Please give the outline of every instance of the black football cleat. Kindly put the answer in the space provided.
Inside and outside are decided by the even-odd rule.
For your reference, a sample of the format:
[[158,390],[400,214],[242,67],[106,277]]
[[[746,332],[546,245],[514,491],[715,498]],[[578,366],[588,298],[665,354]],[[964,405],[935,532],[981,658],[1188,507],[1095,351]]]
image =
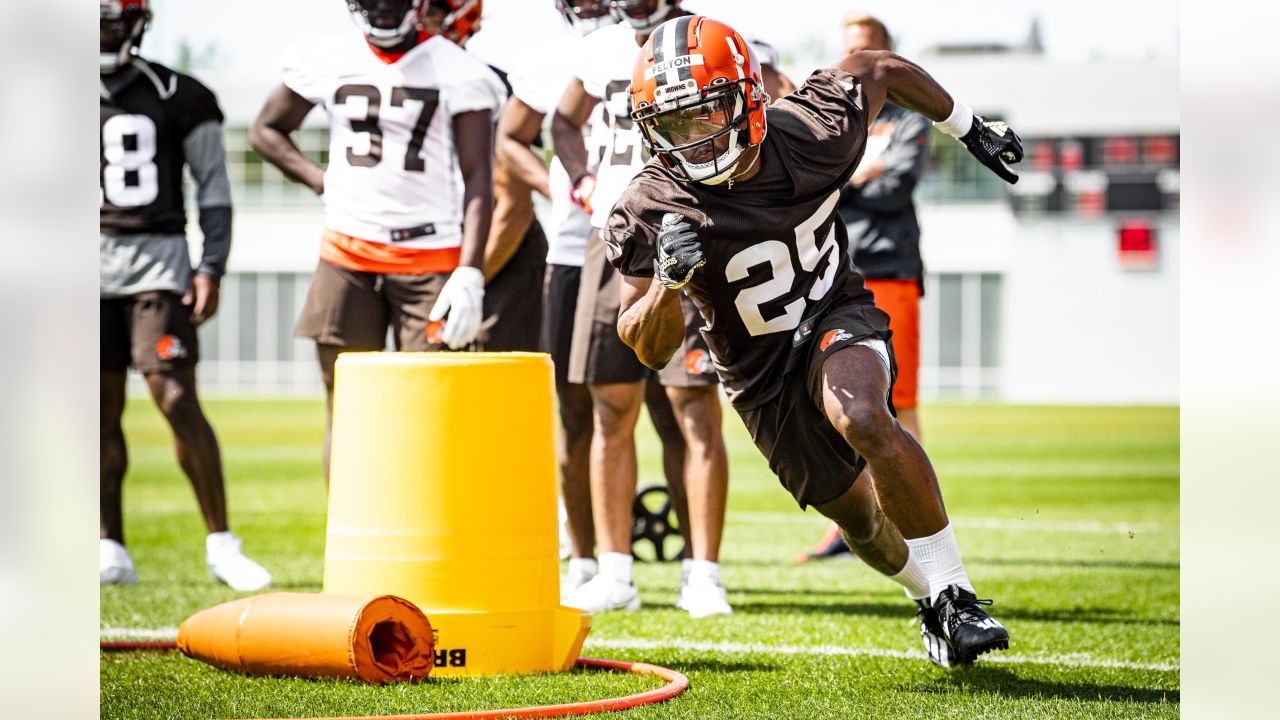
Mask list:
[[960,665],[969,665],[980,655],[989,651],[1009,649],[1009,635],[1003,625],[989,615],[981,606],[993,604],[991,600],[979,600],[974,594],[955,585],[950,585],[941,592],[933,604],[943,632],[950,645],[953,663]]
[[929,599],[920,599],[915,601],[918,607],[916,616],[920,621],[920,631],[922,640],[928,659],[934,664],[941,667],[950,667],[955,663],[950,645],[946,638],[937,612],[931,605]]

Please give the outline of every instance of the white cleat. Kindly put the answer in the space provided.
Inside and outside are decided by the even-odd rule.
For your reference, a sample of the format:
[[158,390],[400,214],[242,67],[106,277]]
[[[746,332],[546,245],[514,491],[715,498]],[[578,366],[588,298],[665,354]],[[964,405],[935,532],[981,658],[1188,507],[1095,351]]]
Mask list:
[[732,609],[728,603],[725,589],[714,579],[703,577],[692,577],[690,581],[682,586],[679,600],[676,605],[677,608],[687,611],[692,618],[697,619],[714,616],[726,616],[732,614]]
[[100,585],[116,584],[123,585],[134,585],[137,579],[133,563],[125,547],[120,542],[102,537],[100,541]]
[[633,583],[622,581],[602,575],[596,575],[568,595],[564,605],[592,612],[601,612],[620,609],[629,610],[637,610],[642,605],[638,593]]
[[246,556],[241,552],[239,539],[230,532],[222,532],[209,534],[206,539],[206,561],[211,574],[219,581],[238,591],[253,591],[260,590],[268,586],[272,580],[270,573],[259,564]]
[[560,599],[562,604],[567,604],[568,599],[572,597],[573,593],[597,576],[597,571],[588,569],[577,569],[571,568],[565,575],[560,578]]

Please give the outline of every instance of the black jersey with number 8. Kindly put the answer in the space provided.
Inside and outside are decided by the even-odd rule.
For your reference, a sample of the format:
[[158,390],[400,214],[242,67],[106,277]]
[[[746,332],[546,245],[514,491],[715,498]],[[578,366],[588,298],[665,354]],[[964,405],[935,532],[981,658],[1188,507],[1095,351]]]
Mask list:
[[703,331],[730,400],[740,409],[753,408],[775,397],[788,370],[808,354],[816,321],[837,306],[860,305],[868,328],[887,335],[887,316],[874,307],[873,298],[849,260],[847,233],[836,212],[839,190],[852,174],[865,148],[867,123],[860,84],[855,77],[836,68],[815,72],[798,91],[767,109],[768,132],[761,146],[761,170],[753,179],[733,187],[678,182],[652,162],[632,181],[613,210],[603,237],[611,247],[611,262],[626,276],[653,277],[654,241],[666,213],[682,213],[698,235],[706,261],[684,288],[706,321]]
[[104,87],[115,88],[102,94],[100,105],[100,228],[102,232],[121,234],[139,233],[178,234],[184,232],[185,220],[183,197],[184,140],[190,131],[208,121],[221,122],[223,117],[213,93],[195,79],[154,63],[147,63],[152,73],[145,73],[135,66],[126,66],[117,78],[109,78]]

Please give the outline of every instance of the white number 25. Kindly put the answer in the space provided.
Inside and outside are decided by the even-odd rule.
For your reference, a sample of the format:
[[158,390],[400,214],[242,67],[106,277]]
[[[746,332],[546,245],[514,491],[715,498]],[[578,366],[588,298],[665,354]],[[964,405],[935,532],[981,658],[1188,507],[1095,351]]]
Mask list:
[[[795,272],[788,245],[778,240],[767,240],[744,249],[733,256],[726,265],[726,280],[736,282],[747,278],[752,267],[765,264],[771,267],[770,279],[761,284],[742,289],[735,299],[735,304],[746,328],[752,336],[795,330],[804,317],[807,305],[806,297],[799,297],[785,306],[782,315],[766,321],[760,307],[792,292],[795,281]],[[794,229],[799,264],[804,272],[814,271],[824,257],[838,250],[833,223],[819,246],[815,232],[830,216],[840,195],[837,191],[832,193],[813,215]],[[808,300],[815,301],[824,297],[834,282],[839,259],[832,257],[823,274],[814,284],[807,296]]]

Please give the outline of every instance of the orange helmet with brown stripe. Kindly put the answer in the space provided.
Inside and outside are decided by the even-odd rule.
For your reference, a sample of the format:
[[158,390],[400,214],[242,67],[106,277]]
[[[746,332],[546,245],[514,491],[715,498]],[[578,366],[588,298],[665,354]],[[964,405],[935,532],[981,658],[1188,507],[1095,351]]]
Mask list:
[[766,133],[765,106],[767,102],[759,63],[749,43],[728,25],[696,14],[672,19],[657,27],[643,47],[636,63],[630,88],[632,115],[650,152],[678,179],[716,185],[728,179],[747,149],[762,142]]

